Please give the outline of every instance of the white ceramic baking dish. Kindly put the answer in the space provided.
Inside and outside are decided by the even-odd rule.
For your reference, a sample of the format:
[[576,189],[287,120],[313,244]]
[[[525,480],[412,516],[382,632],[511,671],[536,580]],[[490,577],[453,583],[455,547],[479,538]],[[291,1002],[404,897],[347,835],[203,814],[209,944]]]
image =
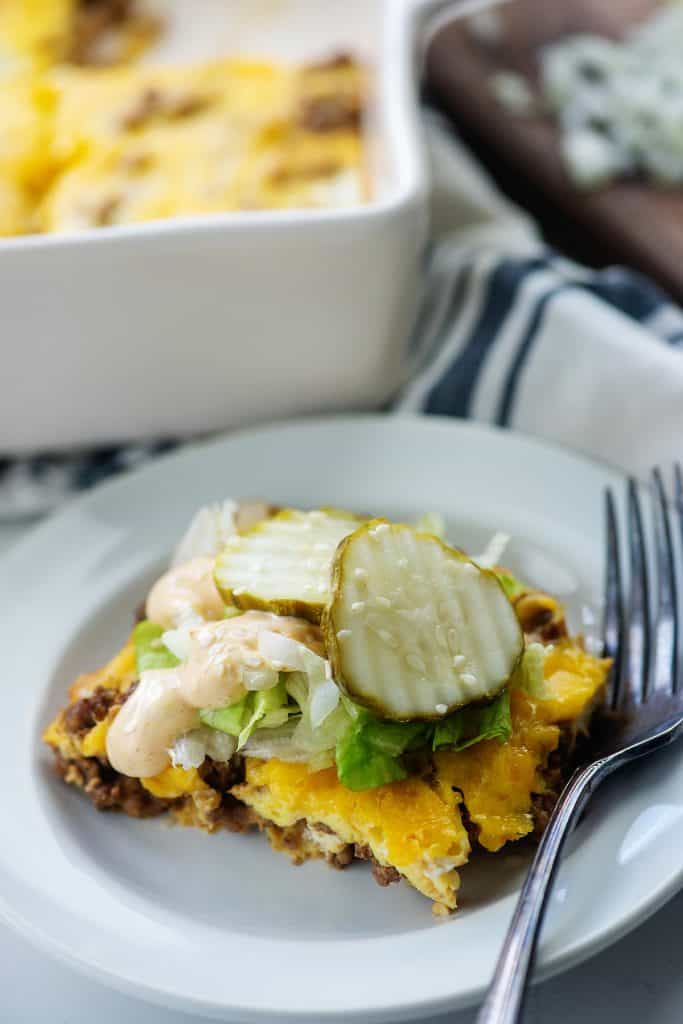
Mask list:
[[368,63],[373,85],[368,135],[374,195],[370,203],[351,208],[309,211],[249,212],[177,219],[140,226],[99,229],[78,234],[0,240],[0,309],[2,313],[2,400],[0,404],[0,453],[85,445],[137,438],[184,436],[298,412],[378,407],[397,386],[418,283],[418,266],[426,229],[426,187],[415,96],[414,47],[420,4],[390,0],[156,0],[170,17],[171,30],[155,59],[197,58],[222,53],[248,53],[281,59],[305,60],[349,48]]

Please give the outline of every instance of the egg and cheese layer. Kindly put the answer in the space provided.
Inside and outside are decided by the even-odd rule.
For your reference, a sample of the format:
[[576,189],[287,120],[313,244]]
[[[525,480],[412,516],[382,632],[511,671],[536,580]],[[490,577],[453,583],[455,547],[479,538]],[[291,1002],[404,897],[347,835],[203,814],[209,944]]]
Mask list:
[[144,10],[145,5],[134,0],[0,0],[0,61],[24,64],[36,70],[67,61],[79,64],[111,65],[136,59],[158,36],[163,28],[162,19]]
[[[311,773],[305,765],[245,758],[244,780],[230,788],[230,798],[253,810],[252,822],[264,826],[273,846],[300,860],[315,856],[332,857],[347,847],[367,851],[378,865],[394,869],[411,884],[442,907],[454,908],[459,884],[458,868],[468,861],[472,842],[494,852],[534,831],[534,800],[548,789],[548,759],[565,736],[585,724],[603,688],[609,663],[586,652],[580,643],[565,638],[548,648],[544,668],[546,692],[542,701],[517,688],[511,691],[512,734],[508,742],[484,741],[460,752],[438,751],[425,774],[363,792],[352,792],[339,783],[334,768]],[[65,760],[89,759],[106,764],[106,733],[119,707],[115,704],[84,733],[69,729],[69,707],[102,691],[124,695],[136,678],[134,646],[130,643],[110,662],[97,672],[79,677],[70,689],[70,703],[47,728],[44,738]],[[214,830],[220,797],[197,770],[168,767],[156,777],[139,780],[142,788],[180,822]],[[66,780],[81,785],[79,773]]]
[[445,803],[428,783],[419,778],[408,778],[403,781],[360,792],[352,792],[340,784],[334,768],[312,773],[303,765],[276,761],[259,761],[247,758],[246,781],[231,791],[237,798],[253,808],[263,818],[281,827],[290,827],[303,820],[311,827],[322,824],[344,843],[368,847],[375,861],[382,866],[394,868],[423,894],[449,907],[455,907],[459,878],[454,869],[467,861],[471,845],[456,802]]
[[78,4],[30,0],[31,13],[12,0],[0,4],[0,120],[4,128],[0,146],[0,234],[52,233],[232,211],[345,206],[363,201],[368,193],[360,129],[365,87],[362,69],[350,58],[341,56],[320,64],[298,68],[246,59],[221,59],[188,66],[119,65],[79,67],[65,58]]
[[23,60],[38,67],[53,63],[67,54],[74,27],[77,5],[76,0],[3,0],[0,4],[0,54],[4,60]]

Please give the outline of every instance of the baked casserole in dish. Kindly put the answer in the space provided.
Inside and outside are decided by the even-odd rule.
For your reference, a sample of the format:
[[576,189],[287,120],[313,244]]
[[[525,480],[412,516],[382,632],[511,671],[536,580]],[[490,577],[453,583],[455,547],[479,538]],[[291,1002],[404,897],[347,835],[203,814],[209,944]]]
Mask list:
[[0,7],[0,124],[0,293],[6,329],[2,346],[6,400],[0,409],[1,454],[196,434],[263,419],[311,411],[378,407],[397,389],[416,299],[420,258],[426,230],[426,186],[419,140],[413,64],[416,17],[400,4],[291,0],[272,6],[237,0],[141,0],[137,3],[6,1]]
[[[75,56],[85,59],[79,26],[84,16],[102,8],[102,35],[127,28],[127,12],[110,3],[26,5],[18,0],[7,0],[1,9],[8,62],[0,95],[0,119],[5,135],[0,171],[0,234],[74,231],[97,227],[227,211],[339,206],[362,202],[370,185],[363,168],[361,129],[365,87],[361,68],[351,56],[340,54],[315,64],[296,67],[245,59],[212,60],[184,66],[99,65],[74,66]],[[129,5],[131,25],[135,26],[134,5]],[[97,38],[90,41],[94,60]],[[120,27],[111,9],[119,10]]]

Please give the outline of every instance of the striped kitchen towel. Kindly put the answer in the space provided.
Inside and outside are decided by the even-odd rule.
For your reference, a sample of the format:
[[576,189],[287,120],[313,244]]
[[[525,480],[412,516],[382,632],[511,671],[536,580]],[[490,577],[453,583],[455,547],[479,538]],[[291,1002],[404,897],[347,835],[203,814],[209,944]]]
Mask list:
[[491,248],[479,247],[457,252],[447,242],[434,251],[414,341],[416,347],[411,376],[396,404],[396,410],[467,417],[556,441],[639,475],[656,462],[665,463],[683,457],[683,314],[649,280],[617,266],[596,273],[571,264],[549,251],[512,259]]
[[[432,208],[433,238],[426,261],[423,294],[413,332],[405,383],[393,406],[397,415],[407,411],[468,417],[550,439],[635,473],[643,473],[655,462],[666,463],[683,456],[683,312],[645,278],[619,266],[596,272],[572,263],[544,247],[528,217],[508,203],[437,116],[425,113],[425,132],[432,161]],[[76,492],[173,446],[173,441],[70,454],[0,461],[0,520],[42,515]]]

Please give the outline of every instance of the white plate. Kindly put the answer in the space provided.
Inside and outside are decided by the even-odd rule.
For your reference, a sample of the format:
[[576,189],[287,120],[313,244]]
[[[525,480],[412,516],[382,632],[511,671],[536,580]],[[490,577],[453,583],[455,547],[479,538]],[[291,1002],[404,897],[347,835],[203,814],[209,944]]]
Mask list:
[[[465,867],[460,913],[445,922],[432,917],[428,902],[404,885],[381,890],[361,865],[339,874],[316,862],[295,870],[259,836],[205,835],[200,831],[94,813],[87,801],[54,778],[39,733],[61,702],[71,677],[111,656],[127,633],[135,606],[197,505],[229,494],[267,496],[280,503],[328,504],[408,518],[428,509],[446,514],[452,538],[476,551],[495,528],[512,533],[511,564],[562,587],[577,581],[572,607],[591,606],[599,590],[601,494],[606,483],[620,483],[617,474],[547,445],[473,425],[438,419],[348,418],[281,425],[232,437],[174,456],[96,490],[41,527],[0,562],[0,643],[4,664],[0,741],[5,767],[0,783],[4,827],[0,853],[0,910],[7,921],[46,949],[112,985],[151,1000],[235,1021],[402,1021],[462,1006],[482,994],[512,908],[525,857],[515,850]],[[543,975],[566,968],[617,938],[665,901],[681,885],[683,837],[683,766],[673,750],[621,776],[602,792],[576,835],[555,887],[539,961]]]

